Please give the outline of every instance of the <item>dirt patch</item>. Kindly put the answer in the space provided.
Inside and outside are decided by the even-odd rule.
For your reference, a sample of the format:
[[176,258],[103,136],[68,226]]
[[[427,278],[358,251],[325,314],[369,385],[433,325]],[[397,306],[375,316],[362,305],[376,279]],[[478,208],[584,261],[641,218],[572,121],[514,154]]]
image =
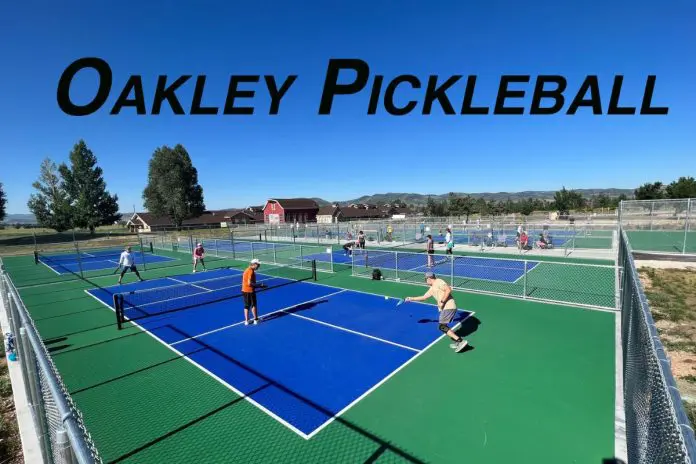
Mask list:
[[0,456],[3,464],[24,464],[21,446],[21,442],[19,434],[11,385],[4,349],[2,349],[0,344]]
[[684,399],[696,403],[696,271],[693,267],[688,269],[668,268],[640,267],[639,273],[661,340],[671,361],[672,371]]

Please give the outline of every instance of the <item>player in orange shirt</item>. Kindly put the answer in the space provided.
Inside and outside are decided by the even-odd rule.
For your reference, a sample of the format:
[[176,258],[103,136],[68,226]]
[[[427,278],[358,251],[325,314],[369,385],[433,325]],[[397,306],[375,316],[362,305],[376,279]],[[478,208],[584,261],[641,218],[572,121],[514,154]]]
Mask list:
[[248,268],[244,272],[242,278],[242,291],[244,303],[244,309],[245,325],[249,325],[249,310],[251,309],[253,316],[253,323],[254,325],[258,324],[257,302],[255,288],[266,288],[266,284],[256,284],[256,270],[260,268],[261,262],[257,259],[252,259]]

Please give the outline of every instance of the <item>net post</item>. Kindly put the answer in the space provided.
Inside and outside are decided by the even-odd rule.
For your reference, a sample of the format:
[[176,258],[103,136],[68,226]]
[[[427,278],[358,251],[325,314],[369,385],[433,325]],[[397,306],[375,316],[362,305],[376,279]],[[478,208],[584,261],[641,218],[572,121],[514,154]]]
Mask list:
[[150,253],[153,254],[154,254],[154,246],[152,241],[150,241],[149,244]]
[[32,227],[32,234],[34,246],[34,250],[38,250],[37,240],[36,237],[36,233],[34,229]]
[[527,285],[528,265],[528,261],[524,259],[523,282],[523,298],[526,299],[527,297]]
[[312,260],[311,262],[312,276],[313,280],[315,281],[319,280],[317,278],[317,271],[316,260]]
[[254,242],[252,242],[254,241],[250,242],[250,244],[252,259],[256,258],[255,257],[254,248]]
[[39,257],[38,250],[34,250],[33,255],[34,253],[34,261],[37,266],[39,263]]
[[334,266],[333,253],[333,248],[329,243],[329,247],[330,253],[329,252],[330,265],[330,269],[333,274],[334,270]]
[[120,308],[119,295],[121,295],[117,293],[113,295],[113,304],[116,316],[118,330],[122,330],[122,319],[120,315]]
[[454,267],[455,257],[452,253],[452,255],[449,255],[448,259],[450,260],[450,285],[453,286],[454,286]]
[[219,257],[218,244],[218,239],[213,239],[215,244],[215,256],[218,257]]
[[273,256],[273,260],[274,264],[277,264],[277,251],[276,244],[274,243],[272,243]]

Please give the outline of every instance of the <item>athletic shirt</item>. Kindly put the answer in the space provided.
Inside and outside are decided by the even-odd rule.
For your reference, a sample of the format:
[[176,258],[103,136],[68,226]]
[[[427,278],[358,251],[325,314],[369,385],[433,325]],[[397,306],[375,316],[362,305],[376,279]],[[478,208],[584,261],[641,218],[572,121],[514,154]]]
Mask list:
[[427,250],[430,251],[434,250],[434,248],[433,239],[429,238],[428,240],[427,238]]
[[452,240],[452,234],[449,232],[447,232],[445,237],[445,241],[448,243],[450,243]]
[[243,272],[242,285],[242,292],[249,293],[255,292],[253,286],[256,282],[256,277],[254,269],[249,267]]
[[133,266],[134,262],[132,254],[126,251],[125,251],[121,253],[119,261],[119,265],[123,265],[125,267],[129,267]]
[[442,299],[443,298],[448,287],[448,284],[444,280],[437,278],[433,283],[429,290],[426,292],[425,296],[431,297],[435,299],[439,310],[442,311],[442,309],[456,309],[456,304],[454,300],[450,295],[450,297],[445,304],[443,308],[440,308]]
[[194,256],[199,257],[203,256],[204,252],[204,248],[202,247],[198,247],[194,249]]

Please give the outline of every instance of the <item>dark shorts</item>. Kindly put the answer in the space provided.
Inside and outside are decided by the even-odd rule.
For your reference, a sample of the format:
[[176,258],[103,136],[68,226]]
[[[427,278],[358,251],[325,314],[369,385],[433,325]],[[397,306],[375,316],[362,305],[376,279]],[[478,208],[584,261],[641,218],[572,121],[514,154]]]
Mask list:
[[257,306],[256,292],[242,292],[243,294],[244,305],[244,309],[249,309]]
[[427,253],[430,254],[434,254],[434,250],[427,250]]
[[136,264],[131,266],[127,267],[124,266],[122,269],[121,273],[122,277],[129,269],[132,272],[137,272]]

